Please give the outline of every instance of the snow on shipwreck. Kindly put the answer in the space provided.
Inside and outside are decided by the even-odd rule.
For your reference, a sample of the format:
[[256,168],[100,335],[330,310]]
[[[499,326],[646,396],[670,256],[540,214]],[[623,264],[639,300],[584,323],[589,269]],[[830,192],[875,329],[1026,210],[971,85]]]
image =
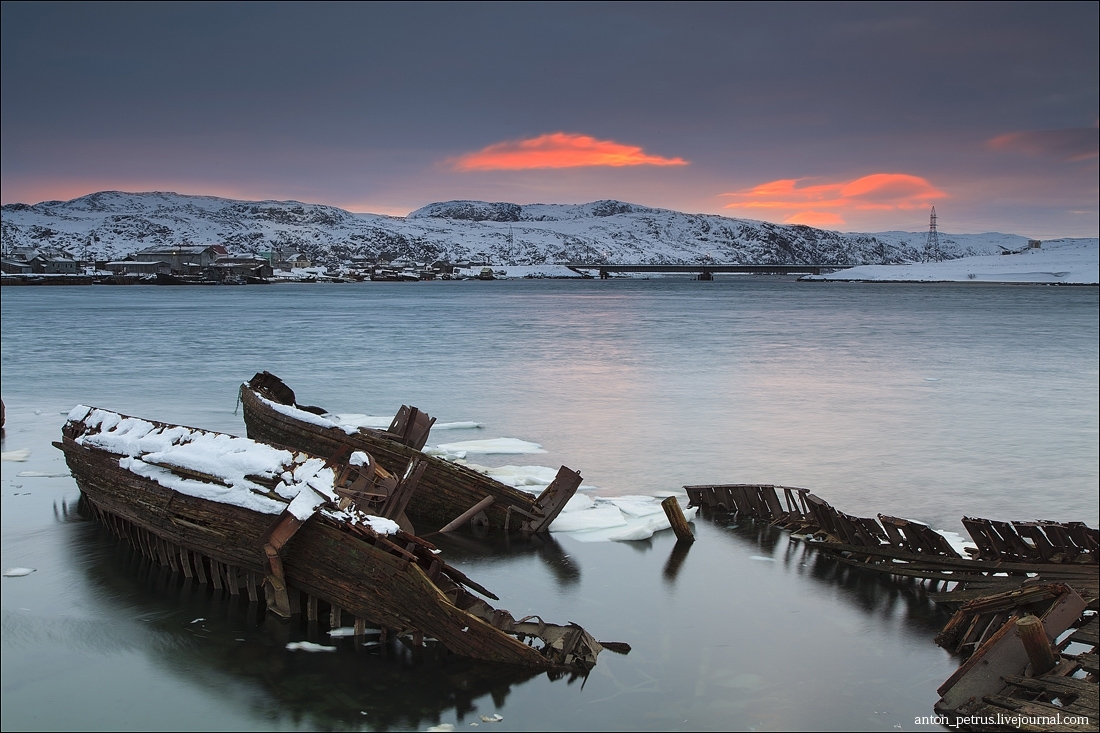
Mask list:
[[298,403],[294,391],[275,375],[264,370],[240,387],[239,396],[248,435],[252,438],[323,456],[335,455],[339,451],[364,451],[376,459],[381,466],[397,474],[412,461],[420,461],[423,469],[418,489],[409,495],[408,516],[423,526],[439,529],[481,501],[488,502],[482,509],[485,523],[494,530],[538,532],[547,530],[582,482],[580,474],[564,466],[559,469],[556,478],[536,497],[470,469],[421,450],[435,421],[415,407],[403,406],[387,430],[377,430],[357,425],[339,424],[322,408]]
[[474,592],[497,601],[497,597],[446,563],[433,544],[401,530],[393,519],[364,510],[381,506],[383,515],[398,508],[392,501],[416,472],[414,465],[399,479],[360,451],[342,467],[302,452],[294,452],[234,436],[140,419],[81,405],[71,411],[56,446],[63,451],[88,511],[111,531],[160,564],[236,595],[245,590],[254,602],[263,596],[269,611],[285,618],[302,613],[315,620],[322,604],[355,617],[355,629],[376,626],[386,635],[401,636],[418,645],[434,639],[453,653],[474,658],[539,668],[588,672],[603,648],[628,652],[628,645],[599,642],[577,624],[550,624],[533,615],[516,621],[508,611],[495,608]]

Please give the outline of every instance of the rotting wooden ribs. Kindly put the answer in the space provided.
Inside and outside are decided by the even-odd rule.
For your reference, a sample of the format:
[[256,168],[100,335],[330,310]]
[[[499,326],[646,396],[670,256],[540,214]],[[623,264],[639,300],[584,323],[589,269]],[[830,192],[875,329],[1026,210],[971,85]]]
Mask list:
[[1037,574],[1045,582],[1067,583],[1090,600],[1098,597],[1098,539],[1100,532],[1081,523],[1033,522],[1004,522],[966,517],[962,521],[978,548],[967,557],[962,557],[941,534],[922,523],[881,514],[875,518],[859,517],[843,513],[806,489],[762,484],[684,486],[692,505],[763,521],[788,529],[839,562],[888,574],[919,579],[934,591],[929,596],[938,603],[953,605],[995,593],[1014,590]]

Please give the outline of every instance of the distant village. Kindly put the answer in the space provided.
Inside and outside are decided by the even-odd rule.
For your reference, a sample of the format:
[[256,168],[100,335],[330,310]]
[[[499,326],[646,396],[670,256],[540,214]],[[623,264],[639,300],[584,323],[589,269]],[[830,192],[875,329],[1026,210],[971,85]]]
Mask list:
[[148,247],[119,260],[82,260],[61,249],[14,246],[0,260],[4,285],[57,284],[264,284],[278,282],[353,282],[367,280],[396,281],[413,281],[443,279],[495,279],[505,273],[493,270],[488,259],[478,261],[417,263],[400,260],[356,258],[338,268],[316,266],[296,249],[277,249],[246,256],[232,256],[222,244],[199,245],[165,245]]

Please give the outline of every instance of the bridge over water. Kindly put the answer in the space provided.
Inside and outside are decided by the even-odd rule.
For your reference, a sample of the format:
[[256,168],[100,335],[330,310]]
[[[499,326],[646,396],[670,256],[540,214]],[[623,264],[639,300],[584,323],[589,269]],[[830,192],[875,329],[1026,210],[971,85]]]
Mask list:
[[817,275],[843,268],[833,265],[811,264],[773,264],[755,265],[704,263],[694,264],[603,264],[575,263],[567,266],[572,270],[582,275],[587,275],[589,271],[598,270],[600,279],[607,279],[611,273],[681,273],[696,274],[699,280],[712,280],[715,273],[733,273],[766,275],[811,274]]

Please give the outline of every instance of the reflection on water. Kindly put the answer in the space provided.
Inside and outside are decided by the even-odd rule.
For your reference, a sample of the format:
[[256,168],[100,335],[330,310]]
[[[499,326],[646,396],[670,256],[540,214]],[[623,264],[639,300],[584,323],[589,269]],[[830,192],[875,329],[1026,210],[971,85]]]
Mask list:
[[[380,644],[376,633],[358,641],[351,637],[330,637],[326,618],[320,623],[299,619],[285,623],[265,613],[264,605],[187,578],[149,560],[91,520],[71,519],[67,532],[71,552],[90,561],[81,565],[90,595],[106,617],[144,620],[144,631],[136,640],[131,633],[103,633],[114,625],[101,622],[85,622],[66,626],[64,636],[100,654],[136,645],[156,648],[155,656],[170,673],[183,676],[219,695],[230,679],[235,695],[242,686],[251,691],[245,699],[254,715],[273,722],[288,719],[311,728],[388,730],[432,725],[445,711],[461,720],[474,716],[476,699],[488,695],[497,707],[503,707],[513,685],[541,674],[529,670],[487,664],[451,655],[439,645],[414,650],[395,639]],[[49,630],[5,616],[5,633],[21,637],[24,644]],[[285,645],[296,640],[337,647],[337,652],[288,651]]]
[[950,613],[927,598],[924,586],[912,578],[896,577],[842,563],[793,538],[788,530],[748,519],[738,520],[728,515],[702,508],[705,520],[725,529],[730,536],[743,545],[750,558],[763,562],[775,562],[802,578],[827,585],[864,613],[877,616],[891,623],[901,622],[909,629],[926,629],[933,634],[937,633],[950,617]]
[[449,562],[455,563],[475,559],[482,564],[495,562],[514,562],[517,557],[531,555],[539,559],[544,566],[549,569],[562,588],[579,583],[581,576],[581,568],[570,555],[566,554],[559,542],[549,533],[530,535],[491,533],[480,527],[468,527],[464,531],[429,535],[430,541],[445,552]]

